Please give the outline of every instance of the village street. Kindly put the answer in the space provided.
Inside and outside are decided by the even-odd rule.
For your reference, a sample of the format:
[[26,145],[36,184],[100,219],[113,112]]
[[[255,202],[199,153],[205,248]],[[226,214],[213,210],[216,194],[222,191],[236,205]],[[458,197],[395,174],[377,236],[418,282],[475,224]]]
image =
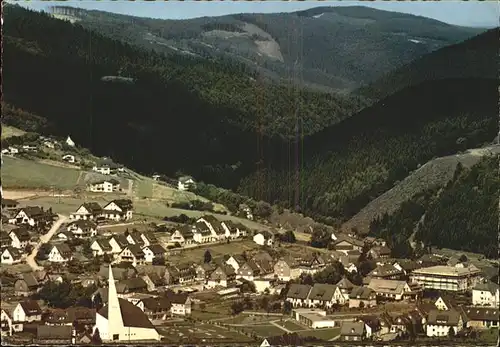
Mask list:
[[36,262],[35,258],[38,253],[38,251],[43,243],[47,243],[59,229],[63,223],[65,223],[68,219],[68,217],[63,215],[59,214],[58,219],[52,226],[48,232],[40,237],[38,243],[34,247],[30,255],[28,255],[26,259],[26,263],[31,267],[33,271],[43,270],[43,267],[39,266]]

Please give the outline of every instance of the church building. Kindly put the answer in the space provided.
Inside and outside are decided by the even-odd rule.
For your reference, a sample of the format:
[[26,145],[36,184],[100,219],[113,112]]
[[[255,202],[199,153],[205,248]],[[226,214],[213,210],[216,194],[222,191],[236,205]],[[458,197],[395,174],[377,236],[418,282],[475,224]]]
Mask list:
[[161,341],[161,336],[146,315],[141,309],[125,299],[118,298],[113,274],[110,265],[109,267],[108,303],[103,308],[96,313],[96,324],[94,333],[97,328],[102,342],[140,341],[151,340]]

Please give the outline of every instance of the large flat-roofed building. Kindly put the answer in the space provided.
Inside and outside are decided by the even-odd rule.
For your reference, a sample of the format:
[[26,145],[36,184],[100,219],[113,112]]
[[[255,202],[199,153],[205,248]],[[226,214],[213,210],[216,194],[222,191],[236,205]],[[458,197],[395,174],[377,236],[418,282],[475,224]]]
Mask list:
[[462,292],[470,290],[478,283],[481,273],[479,269],[472,265],[464,268],[448,266],[438,266],[427,267],[415,270],[413,272],[410,276],[411,282],[416,282],[423,286],[426,289]]
[[326,311],[322,310],[314,309],[300,308],[298,309],[294,309],[293,311],[296,320],[304,325],[309,327],[313,329],[326,328],[332,328],[338,326],[338,321],[337,323],[331,318],[326,316]]

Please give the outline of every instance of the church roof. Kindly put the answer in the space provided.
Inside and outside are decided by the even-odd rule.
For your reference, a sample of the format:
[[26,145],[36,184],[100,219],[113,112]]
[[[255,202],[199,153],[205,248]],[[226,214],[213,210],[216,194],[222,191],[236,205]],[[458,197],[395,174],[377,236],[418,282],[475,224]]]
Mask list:
[[[146,315],[139,307],[124,299],[118,298],[119,303],[123,320],[124,327],[147,328],[155,329],[153,325]],[[99,310],[98,314],[107,319],[108,317],[108,305],[106,305],[100,310]]]

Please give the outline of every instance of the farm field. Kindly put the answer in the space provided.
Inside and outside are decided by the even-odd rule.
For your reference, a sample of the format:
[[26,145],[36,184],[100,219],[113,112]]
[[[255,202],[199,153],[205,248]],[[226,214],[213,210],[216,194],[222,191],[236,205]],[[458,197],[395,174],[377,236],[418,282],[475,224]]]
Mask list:
[[242,241],[234,241],[228,244],[227,243],[211,245],[206,245],[205,247],[191,248],[181,249],[180,253],[176,255],[172,255],[168,258],[174,261],[180,261],[187,262],[194,261],[198,262],[203,259],[204,254],[207,248],[209,249],[212,256],[212,258],[218,258],[223,256],[227,254],[237,254],[254,249],[261,247],[250,240],[244,240]]
[[66,190],[72,190],[77,186],[81,171],[74,169],[50,165],[20,158],[4,157],[2,168],[2,185],[4,189],[13,188],[43,189],[47,190],[52,188]]
[[2,123],[1,138],[2,139],[4,139],[15,136],[20,136],[26,133],[22,130],[11,126],[3,125]]

